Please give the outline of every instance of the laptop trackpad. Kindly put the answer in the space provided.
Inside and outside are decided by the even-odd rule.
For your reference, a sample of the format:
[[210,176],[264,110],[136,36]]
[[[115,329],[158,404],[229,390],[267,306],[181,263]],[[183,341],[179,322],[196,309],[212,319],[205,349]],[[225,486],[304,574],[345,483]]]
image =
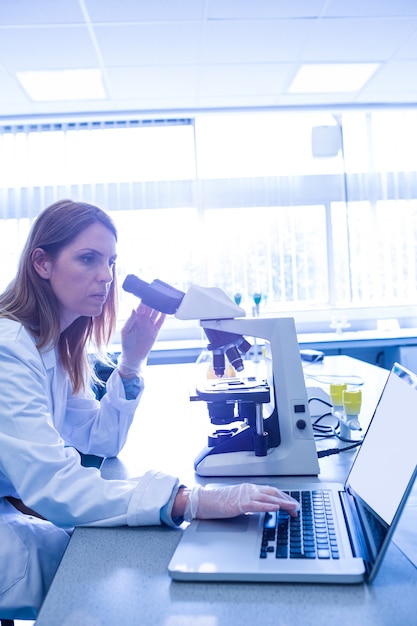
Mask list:
[[233,519],[215,520],[199,520],[197,525],[196,532],[211,533],[216,533],[220,532],[222,533],[229,532],[233,533],[240,532],[246,532],[249,526],[250,516],[246,515],[242,515]]

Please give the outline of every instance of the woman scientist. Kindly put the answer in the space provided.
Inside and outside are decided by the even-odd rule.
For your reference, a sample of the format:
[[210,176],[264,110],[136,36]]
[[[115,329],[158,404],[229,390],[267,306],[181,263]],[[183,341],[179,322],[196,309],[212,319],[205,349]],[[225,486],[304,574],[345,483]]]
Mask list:
[[117,232],[109,216],[97,207],[64,199],[45,209],[35,221],[22,254],[16,277],[0,297],[0,542],[3,567],[0,576],[0,618],[35,618],[69,540],[69,530],[76,526],[96,526],[178,524],[185,519],[236,516],[243,512],[277,510],[280,506],[295,515],[297,503],[273,487],[241,484],[210,491],[197,486],[190,490],[181,485],[178,479],[160,472],[150,471],[140,478],[127,480],[104,480],[96,469],[82,467],[79,452],[111,457],[117,455],[124,445],[143,387],[140,371],[164,321],[164,315],[142,304],[131,314],[121,333],[122,350],[117,367],[108,379],[106,393],[100,401],[96,400],[90,385],[94,378],[86,348],[93,343],[98,354],[103,353],[115,327],[116,317],[116,294],[115,271]]

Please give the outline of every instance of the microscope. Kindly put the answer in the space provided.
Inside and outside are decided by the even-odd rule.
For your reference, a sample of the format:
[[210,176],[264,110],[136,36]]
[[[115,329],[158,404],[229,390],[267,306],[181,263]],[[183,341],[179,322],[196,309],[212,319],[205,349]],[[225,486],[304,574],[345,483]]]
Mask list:
[[[207,378],[206,372],[200,372],[191,400],[206,402],[210,421],[215,430],[208,436],[207,444],[194,460],[195,471],[201,476],[264,476],[319,475],[319,466],[294,320],[289,317],[246,317],[245,311],[228,297],[221,289],[193,286],[185,293],[159,280],[147,283],[133,275],[128,275],[123,284],[123,289],[139,297],[143,303],[164,313],[171,314],[182,320],[198,320],[208,339],[208,350],[212,355],[212,369],[215,378]],[[264,341],[261,361],[244,376],[245,364],[250,365],[246,355],[252,347],[248,338]],[[225,368],[230,365],[238,375],[224,378]]]

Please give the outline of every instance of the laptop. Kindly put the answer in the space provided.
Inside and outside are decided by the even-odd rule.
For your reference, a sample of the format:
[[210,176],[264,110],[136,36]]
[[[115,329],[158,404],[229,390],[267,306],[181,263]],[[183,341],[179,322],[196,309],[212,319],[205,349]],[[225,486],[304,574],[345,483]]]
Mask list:
[[[363,581],[371,582],[375,578],[416,477],[417,453],[417,376],[395,362],[390,372],[361,446],[344,485],[317,481],[308,483],[298,479],[291,479],[285,489],[285,478],[280,478],[279,487],[300,501],[301,510],[295,519],[284,513],[253,513],[226,520],[193,520],[185,530],[168,567],[169,575],[177,581],[220,581],[357,583]],[[294,545],[286,545],[290,538]],[[315,523],[316,529],[310,527]]]

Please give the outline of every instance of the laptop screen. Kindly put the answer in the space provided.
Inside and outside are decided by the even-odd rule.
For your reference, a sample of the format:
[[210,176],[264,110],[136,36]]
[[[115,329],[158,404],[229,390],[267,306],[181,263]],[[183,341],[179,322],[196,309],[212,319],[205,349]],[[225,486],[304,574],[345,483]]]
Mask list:
[[394,363],[384,388],[365,437],[347,480],[346,487],[357,495],[384,521],[390,525],[414,474],[417,462],[417,376],[399,365]]

